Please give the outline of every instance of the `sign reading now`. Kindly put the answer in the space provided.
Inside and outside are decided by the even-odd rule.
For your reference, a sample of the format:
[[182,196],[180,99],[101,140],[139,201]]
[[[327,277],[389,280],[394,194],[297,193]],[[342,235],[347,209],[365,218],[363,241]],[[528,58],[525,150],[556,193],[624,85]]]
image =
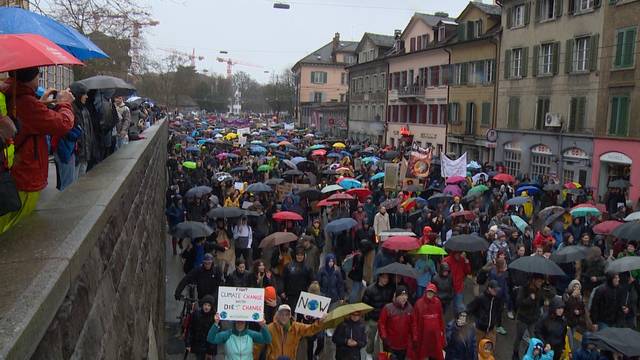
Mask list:
[[321,296],[313,294],[306,292],[301,292],[296,306],[295,312],[299,314],[309,316],[315,318],[321,318],[328,313],[331,302],[331,298]]
[[264,289],[259,288],[226,287],[220,286],[218,292],[218,301],[217,312],[222,320],[245,321],[250,321],[255,322],[263,320],[264,316]]

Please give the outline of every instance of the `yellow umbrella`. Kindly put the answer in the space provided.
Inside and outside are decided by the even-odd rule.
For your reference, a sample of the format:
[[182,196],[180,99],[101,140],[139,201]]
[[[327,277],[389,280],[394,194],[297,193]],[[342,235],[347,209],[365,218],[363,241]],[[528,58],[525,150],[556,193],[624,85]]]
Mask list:
[[227,140],[233,140],[237,138],[239,136],[235,133],[229,133],[225,135],[224,139]]
[[346,145],[345,144],[341,142],[336,142],[338,143],[334,143],[333,146],[335,148],[342,149],[346,148]]
[[358,303],[350,304],[340,306],[329,312],[323,322],[323,328],[333,328],[337,327],[340,323],[344,321],[346,317],[355,312],[361,312],[361,314],[368,313],[374,309],[370,306],[362,302]]

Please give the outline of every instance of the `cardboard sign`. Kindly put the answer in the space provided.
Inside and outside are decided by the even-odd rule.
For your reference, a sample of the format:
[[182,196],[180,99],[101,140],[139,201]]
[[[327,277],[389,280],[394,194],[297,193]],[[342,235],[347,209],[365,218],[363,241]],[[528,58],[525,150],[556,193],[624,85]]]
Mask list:
[[244,189],[244,183],[242,182],[234,182],[234,189],[236,189],[240,191],[243,191]]
[[317,318],[321,318],[328,313],[331,302],[331,298],[321,296],[313,294],[306,292],[301,292],[296,306],[295,313],[312,317]]
[[259,288],[226,287],[220,286],[218,292],[218,301],[217,312],[222,320],[228,320],[258,322],[264,319],[264,289]]
[[237,133],[238,137],[241,137],[245,135],[249,135],[251,131],[250,132],[250,128],[239,128],[238,130],[237,128],[236,135]]
[[294,130],[294,123],[284,123],[284,130]]
[[395,190],[397,187],[399,179],[398,173],[399,171],[399,163],[385,163],[385,167],[384,188],[389,189]]

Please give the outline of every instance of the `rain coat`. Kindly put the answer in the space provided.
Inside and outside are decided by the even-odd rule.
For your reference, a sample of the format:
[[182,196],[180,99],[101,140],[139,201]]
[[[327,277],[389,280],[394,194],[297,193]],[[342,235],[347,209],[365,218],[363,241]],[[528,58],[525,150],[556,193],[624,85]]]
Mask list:
[[412,339],[416,359],[422,359],[429,357],[438,360],[444,360],[443,351],[445,345],[443,311],[440,299],[436,296],[430,298],[424,296],[415,303],[411,324]]
[[534,349],[537,345],[540,346],[544,346],[543,342],[539,339],[535,338],[530,338],[529,345],[526,354],[524,355],[523,360],[553,360],[554,356],[554,351],[552,350],[542,354],[538,355],[534,355]]
[[207,342],[214,344],[224,344],[225,350],[225,359],[230,360],[253,360],[253,343],[267,344],[270,343],[272,339],[267,326],[263,326],[259,332],[247,329],[240,332],[234,329],[232,330],[220,331],[219,325],[213,325],[209,331],[207,338]]
[[271,341],[267,346],[267,360],[276,360],[281,356],[286,356],[292,359],[297,359],[297,349],[300,342],[301,338],[313,335],[322,329],[322,322],[317,322],[313,324],[305,324],[297,322],[291,322],[287,329],[284,329],[276,320],[267,326],[272,338]]

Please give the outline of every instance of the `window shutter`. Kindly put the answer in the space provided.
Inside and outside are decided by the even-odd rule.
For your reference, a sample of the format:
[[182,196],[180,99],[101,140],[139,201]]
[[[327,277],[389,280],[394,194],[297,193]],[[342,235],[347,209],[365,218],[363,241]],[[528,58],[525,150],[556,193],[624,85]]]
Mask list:
[[543,0],[538,0],[534,2],[535,10],[535,14],[534,18],[536,23],[540,21],[541,15],[541,9]]
[[594,8],[600,8],[601,4],[601,0],[594,0]]
[[414,37],[410,39],[410,52],[414,52],[415,50],[416,42],[416,38]]
[[623,66],[632,66],[634,62],[635,50],[635,38],[636,32],[635,28],[625,30],[624,44],[625,50],[623,62]]
[[534,45],[533,48],[532,67],[532,76],[535,77],[538,75],[538,69],[539,63],[538,65],[539,59],[539,54],[540,46],[538,45]]
[[328,74],[325,72],[321,73],[323,74],[323,83],[327,83],[327,78]]
[[510,78],[511,70],[511,51],[513,50],[508,49],[505,51],[504,64],[504,77],[505,79],[509,79]]
[[477,27],[478,31],[477,35],[478,37],[482,35],[484,32],[483,25],[483,21],[484,20],[480,19],[478,20],[477,21]]
[[466,39],[466,22],[461,22],[458,26],[457,30],[458,34],[458,40],[461,41],[465,41]]
[[466,30],[467,32],[466,39],[470,40],[475,38],[474,23],[475,22],[470,21],[466,21]]
[[614,66],[618,67],[622,65],[623,61],[622,57],[623,53],[624,41],[625,36],[624,35],[624,31],[620,31],[617,33],[616,40],[616,49],[614,62]]
[[314,78],[315,72],[311,72],[310,75],[311,73],[311,83],[314,83],[315,78],[314,80]]
[[[568,0],[568,13],[569,15],[573,15],[575,10],[575,1],[577,0]],[[600,0],[596,0],[598,1]]]
[[572,97],[570,101],[570,109],[569,120],[569,124],[568,128],[569,132],[573,132],[577,129],[577,124],[576,124],[578,120],[577,115],[577,108],[578,106],[579,98]]
[[599,34],[595,34],[590,37],[589,42],[589,67],[590,71],[596,71],[597,69],[598,50],[599,42]]
[[618,108],[619,104],[620,97],[613,97],[611,101],[611,114],[609,128],[609,134],[614,135],[616,135],[618,126],[619,118]]
[[482,118],[481,123],[488,126],[490,124],[491,110],[491,103],[487,102],[483,102],[485,103],[482,103]]
[[576,128],[575,130],[579,131],[584,129],[585,128],[586,118],[586,97],[579,97],[578,100],[577,104],[578,106],[576,114],[577,118]]
[[529,24],[530,17],[531,3],[529,2],[528,1],[525,5],[524,22],[524,24],[525,26]]
[[461,81],[460,85],[466,85],[468,80],[468,63],[465,63],[461,64],[461,70],[460,68],[461,74]]
[[512,28],[513,14],[513,7],[511,7],[507,9],[506,26],[508,29]]
[[[562,16],[563,10],[563,0],[555,0],[555,17],[558,18]],[[572,0],[568,0],[570,1]]]
[[618,122],[618,135],[625,136],[628,134],[628,127],[629,105],[629,96],[621,96],[620,99]]
[[448,120],[449,124],[453,124],[453,110],[452,112],[453,107],[453,103],[449,103],[448,106]]
[[555,42],[554,44],[553,42],[552,52],[553,50],[552,57],[552,71],[554,75],[558,74],[559,68],[559,58],[560,46],[560,42]]
[[567,41],[566,39],[565,60],[565,66],[564,64],[565,73],[571,73],[573,69],[572,63],[573,61],[573,48],[575,40],[576,39],[568,39]]
[[521,73],[523,78],[526,77],[527,77],[528,71],[528,47],[524,47],[523,49],[522,47],[522,71]]

